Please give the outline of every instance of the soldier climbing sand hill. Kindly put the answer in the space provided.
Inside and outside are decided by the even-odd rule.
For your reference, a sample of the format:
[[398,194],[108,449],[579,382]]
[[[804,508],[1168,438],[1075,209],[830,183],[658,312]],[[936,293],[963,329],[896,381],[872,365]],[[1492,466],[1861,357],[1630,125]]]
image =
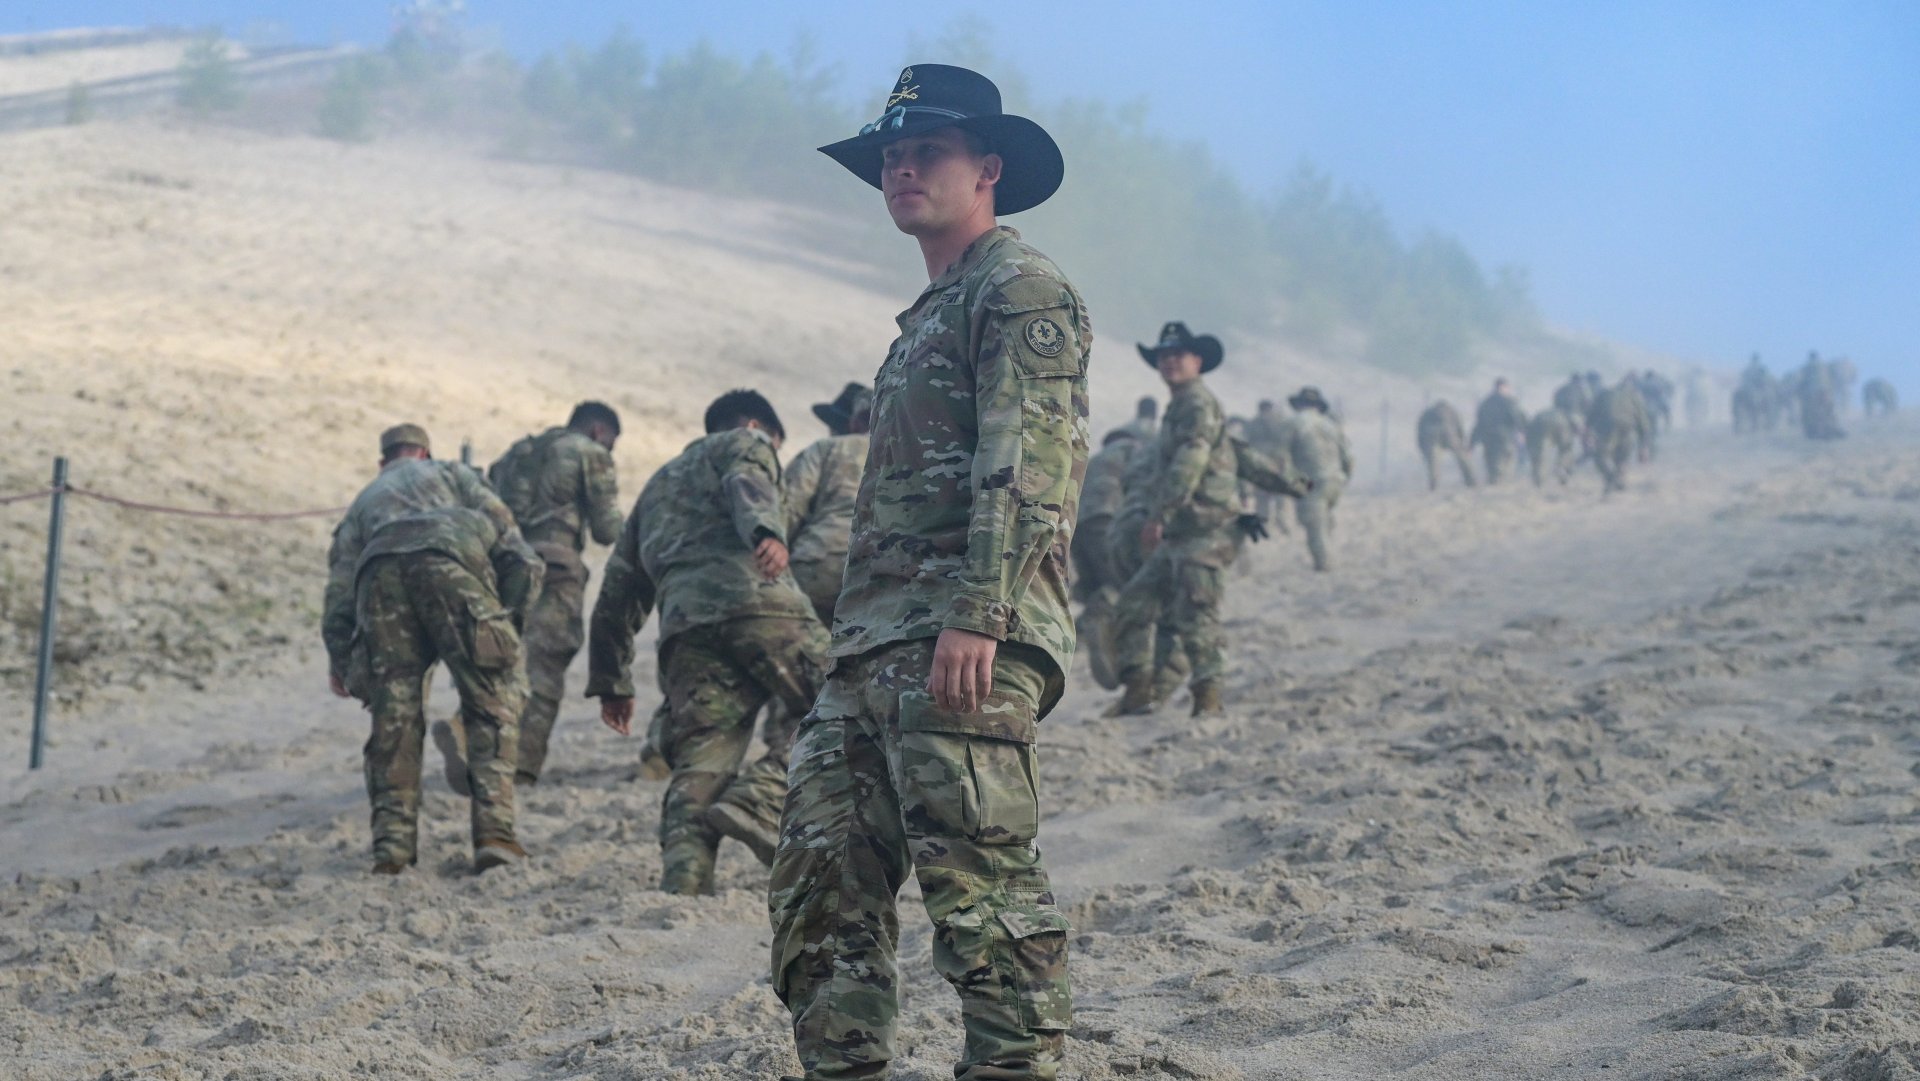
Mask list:
[[1068,597],[1068,554],[1089,448],[1087,374],[1092,328],[1081,296],[1052,262],[995,220],[1048,199],[1064,175],[1059,149],[1037,123],[1001,112],[998,88],[976,72],[938,64],[904,69],[876,121],[823,151],[881,193],[894,226],[917,239],[930,282],[898,320],[899,333],[874,381],[870,452],[855,510],[844,584],[836,604],[831,675],[794,739],[788,796],[770,887],[773,989],[792,1014],[795,1050],[808,1078],[884,1078],[892,1058],[899,1004],[896,895],[912,872],[933,928],[933,963],[959,996],[966,1035],[957,1079],[1057,1077],[1071,1019],[1067,966],[1069,924],[1056,904],[1040,854],[1035,744],[1041,720],[1061,698],[1075,641]]
[[1592,453],[1603,478],[1605,494],[1626,490],[1627,463],[1637,457],[1644,461],[1643,449],[1650,436],[1651,421],[1631,376],[1627,376],[1613,387],[1602,389],[1595,397],[1589,410],[1587,427],[1592,441]]
[[755,716],[775,697],[787,707],[778,717],[797,717],[810,706],[823,672],[827,633],[791,574],[777,452],[785,431],[771,405],[755,391],[737,389],[711,403],[703,420],[707,431],[651,477],[623,526],[608,564],[591,620],[587,696],[600,698],[602,721],[624,736],[631,728],[634,692],[631,676],[634,637],[656,608],[660,616],[658,663],[668,707],[658,747],[671,772],[661,814],[662,891],[685,894],[712,893],[715,858],[723,835],[742,841],[764,862],[770,861],[784,793],[790,730],[776,721],[764,733],[765,755],[746,761]]
[[1862,387],[1863,414],[1868,417],[1881,416],[1889,416],[1898,410],[1898,394],[1893,385],[1884,378],[1875,377],[1868,380]]
[[1330,538],[1335,528],[1335,513],[1341,495],[1352,476],[1355,467],[1350,445],[1338,421],[1333,418],[1330,405],[1318,389],[1309,385],[1287,400],[1294,413],[1285,420],[1280,441],[1281,460],[1311,487],[1296,500],[1297,515],[1304,533],[1314,569],[1321,572],[1331,570]]
[[1552,473],[1555,479],[1562,484],[1566,483],[1573,471],[1574,453],[1577,442],[1575,425],[1568,415],[1556,407],[1539,412],[1529,423],[1526,440],[1532,478],[1536,487],[1543,486],[1549,452],[1554,456]]
[[421,766],[425,735],[424,680],[433,663],[445,663],[457,688],[468,743],[465,761],[475,868],[482,871],[526,856],[516,837],[514,779],[519,719],[523,704],[519,626],[538,593],[544,564],[521,536],[510,512],[471,468],[431,459],[429,435],[417,425],[403,424],[382,433],[380,474],[357,496],[333,535],[322,630],[330,660],[332,691],[361,699],[372,715],[372,731],[364,751],[366,783],[372,809],[374,873],[398,874],[416,862]]
[[[587,401],[575,407],[566,425],[520,439],[488,471],[490,483],[513,514],[523,536],[546,563],[540,592],[529,612],[522,632],[529,694],[520,724],[516,781],[520,786],[537,783],[545,763],[550,735],[564,697],[565,673],[584,641],[583,611],[588,573],[581,557],[588,536],[600,544],[613,544],[621,524],[615,469],[611,453],[621,431],[617,413],[603,402]],[[447,781],[456,793],[465,795],[464,730],[456,720],[435,722],[431,733],[444,758]]]
[[1486,484],[1495,485],[1510,471],[1514,459],[1516,439],[1525,432],[1527,416],[1515,399],[1509,382],[1503,377],[1495,381],[1492,392],[1480,403],[1468,445],[1483,448]]
[[[1258,405],[1256,414],[1246,425],[1244,436],[1249,446],[1264,455],[1276,459],[1284,455],[1285,420],[1272,400],[1261,400]],[[1286,497],[1253,485],[1253,510],[1257,515],[1277,532],[1283,535],[1290,533],[1283,513],[1275,513],[1275,506],[1284,508]]]
[[1099,451],[1090,457],[1081,496],[1080,517],[1073,537],[1073,597],[1083,606],[1076,624],[1080,651],[1087,656],[1097,683],[1109,690],[1119,686],[1109,636],[1113,603],[1126,580],[1118,574],[1110,548],[1112,525],[1126,503],[1126,475],[1131,464],[1151,443],[1151,438],[1142,438],[1135,425],[1129,424],[1108,432]]
[[872,395],[867,387],[849,382],[833,401],[813,405],[813,412],[828,428],[830,434],[803,449],[785,468],[782,502],[787,517],[792,573],[824,624],[830,625],[842,582],[855,505],[869,446],[868,434]]
[[1417,423],[1417,443],[1425,465],[1430,490],[1437,490],[1439,473],[1438,456],[1443,452],[1451,454],[1458,464],[1463,482],[1469,488],[1476,484],[1468,455],[1468,441],[1460,415],[1447,401],[1439,400],[1422,412]]

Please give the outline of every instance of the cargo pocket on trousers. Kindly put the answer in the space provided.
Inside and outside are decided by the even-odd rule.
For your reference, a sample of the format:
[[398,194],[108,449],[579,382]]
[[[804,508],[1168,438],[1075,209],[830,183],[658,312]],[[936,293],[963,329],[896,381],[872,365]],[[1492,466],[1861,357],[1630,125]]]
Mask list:
[[512,667],[519,658],[519,638],[513,628],[509,614],[504,611],[484,612],[476,610],[471,612],[473,621],[471,661],[479,669],[500,669]]
[[981,844],[1025,845],[1037,836],[1039,821],[1033,750],[1038,725],[1033,707],[1016,699],[991,696],[980,712],[962,715],[940,709],[926,692],[906,692],[900,698],[900,754],[903,806],[911,828],[926,835],[960,837]]
[[1065,1030],[1071,1025],[1071,994],[1068,974],[1067,951],[1071,923],[1054,905],[1016,904],[999,911],[998,920],[1007,933],[1010,964],[1003,968],[1014,982],[1013,993],[1023,1022],[1032,1030]]

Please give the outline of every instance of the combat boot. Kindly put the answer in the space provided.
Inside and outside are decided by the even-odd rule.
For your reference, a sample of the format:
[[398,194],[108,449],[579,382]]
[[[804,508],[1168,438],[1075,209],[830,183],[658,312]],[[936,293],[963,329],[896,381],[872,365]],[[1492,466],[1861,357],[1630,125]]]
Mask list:
[[1218,683],[1196,683],[1192,689],[1192,699],[1191,716],[1196,717],[1221,715],[1224,711]]
[[733,803],[719,802],[708,808],[704,816],[707,825],[723,835],[736,840],[748,847],[763,866],[771,866],[777,847],[779,835],[777,828],[760,821],[743,808]]
[[474,865],[476,874],[498,867],[517,863],[527,858],[528,854],[524,848],[515,841],[489,840],[482,842],[477,846],[474,859]]
[[1124,686],[1122,697],[1105,711],[1104,716],[1113,717],[1148,714],[1155,707],[1154,684],[1150,674],[1136,670],[1127,673],[1123,679]]
[[431,732],[434,744],[443,756],[446,782],[454,793],[464,797],[471,796],[471,792],[464,743],[464,727],[456,725],[457,718],[437,721],[432,725]]

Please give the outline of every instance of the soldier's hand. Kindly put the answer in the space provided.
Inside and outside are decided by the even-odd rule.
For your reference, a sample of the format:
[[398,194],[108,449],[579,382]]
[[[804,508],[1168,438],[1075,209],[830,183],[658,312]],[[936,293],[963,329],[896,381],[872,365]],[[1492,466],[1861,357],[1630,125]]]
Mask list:
[[954,713],[974,713],[992,689],[992,664],[997,651],[998,640],[988,635],[957,628],[948,628],[941,631],[936,641],[932,669],[927,689],[939,708]]
[[331,691],[335,696],[345,698],[351,696],[349,691],[342,678],[337,673],[329,672],[329,686]]
[[776,579],[789,565],[789,550],[780,540],[769,537],[761,540],[755,550],[755,558],[758,569],[769,580]]
[[630,735],[632,718],[634,711],[634,701],[632,697],[603,696],[601,700],[600,716],[604,725],[622,736]]
[[1244,513],[1237,516],[1235,523],[1237,529],[1252,543],[1257,543],[1265,539],[1270,535],[1265,522],[1258,514]]
[[1143,553],[1151,553],[1160,545],[1163,535],[1163,524],[1157,521],[1151,521],[1142,527],[1139,538]]

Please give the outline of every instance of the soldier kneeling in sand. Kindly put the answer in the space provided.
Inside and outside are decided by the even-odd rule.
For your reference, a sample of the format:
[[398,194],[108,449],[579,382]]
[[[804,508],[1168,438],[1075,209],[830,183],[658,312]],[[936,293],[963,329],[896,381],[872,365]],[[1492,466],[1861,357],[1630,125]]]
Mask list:
[[513,775],[517,758],[518,721],[524,698],[521,647],[517,628],[539,589],[544,563],[522,537],[509,510],[475,472],[461,464],[431,460],[428,434],[417,425],[403,424],[382,433],[380,474],[358,495],[334,533],[322,628],[330,660],[330,685],[335,695],[358,697],[372,713],[372,732],[365,748],[366,781],[372,808],[374,874],[397,874],[417,861],[417,823],[425,725],[424,680],[434,662],[445,663],[457,687],[468,744],[466,761],[475,867],[482,871],[526,856],[515,836]]

